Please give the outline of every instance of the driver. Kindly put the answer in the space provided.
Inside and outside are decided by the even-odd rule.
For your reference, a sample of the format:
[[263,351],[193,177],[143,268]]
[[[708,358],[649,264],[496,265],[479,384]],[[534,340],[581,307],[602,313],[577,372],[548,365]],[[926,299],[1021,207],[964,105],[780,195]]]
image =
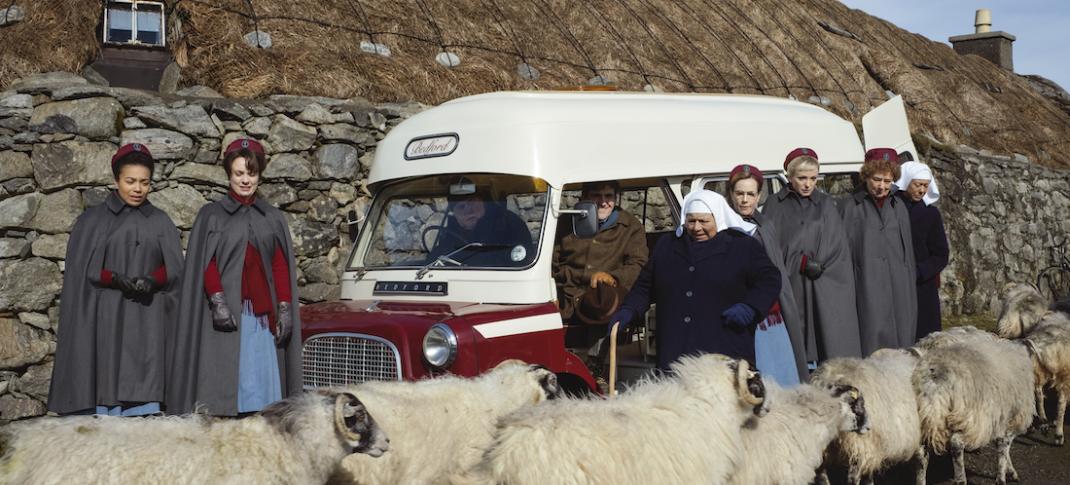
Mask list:
[[528,264],[534,258],[532,237],[526,223],[517,215],[507,210],[499,203],[491,200],[488,191],[477,189],[474,193],[449,197],[449,214],[443,227],[436,237],[436,241],[428,256],[428,263],[457,250],[470,243],[481,243],[486,246],[465,249],[449,257],[468,266],[504,267],[516,267]]

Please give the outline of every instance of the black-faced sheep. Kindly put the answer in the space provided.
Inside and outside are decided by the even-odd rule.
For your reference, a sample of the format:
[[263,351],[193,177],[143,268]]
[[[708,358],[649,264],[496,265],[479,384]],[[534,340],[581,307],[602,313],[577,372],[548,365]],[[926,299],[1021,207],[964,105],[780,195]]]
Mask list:
[[[1011,339],[1025,338],[1034,350],[1034,374],[1036,382],[1035,395],[1039,420],[1043,428],[1054,428],[1056,445],[1064,444],[1063,422],[1070,391],[1070,315],[1051,306],[1035,287],[1025,284],[1009,285],[1005,289],[1005,297],[998,324],[1000,336]],[[1057,397],[1056,420],[1049,421],[1046,413],[1044,390],[1049,387],[1053,388]]]
[[818,386],[803,384],[789,390],[781,389],[773,382],[767,381],[767,400],[770,404],[770,412],[760,419],[754,418],[742,430],[743,457],[728,483],[732,485],[806,485],[812,482],[828,445],[841,433],[864,434],[868,431],[867,405],[858,389],[848,385]]
[[[853,358],[840,358],[826,361],[811,376],[811,384],[824,386],[849,385],[856,386],[865,398],[870,427],[869,434],[842,433],[829,449],[828,458],[830,462],[847,466],[849,484],[870,483],[874,474],[892,465],[913,459],[922,460],[925,456],[921,446],[920,423],[911,380],[918,358],[910,352],[896,349],[880,349],[865,359]],[[918,485],[925,485],[925,477],[922,473],[916,480]],[[826,478],[818,483],[828,483]]]
[[518,412],[503,419],[493,443],[478,465],[452,480],[456,484],[501,484],[518,485],[573,484],[618,484],[687,483],[724,484],[742,460],[741,425],[755,415],[766,413],[763,384],[758,373],[750,369],[746,361],[712,354],[696,357],[684,357],[671,366],[671,376],[642,381],[614,400],[584,400],[568,398]]
[[272,404],[257,415],[241,419],[214,420],[203,415],[137,418],[83,416],[39,419],[13,424],[4,429],[8,446],[5,456],[0,461],[0,483],[28,485],[91,484],[323,484],[348,453],[363,453],[379,456],[388,449],[388,440],[358,398],[351,393],[331,391],[298,395]]
[[1026,345],[1001,339],[974,338],[923,351],[911,379],[915,393],[923,443],[936,454],[952,454],[956,484],[967,484],[962,452],[977,449],[995,443],[1000,454],[996,482],[1004,485],[1008,476],[1013,480],[1019,478],[1010,458],[1010,446],[1016,436],[1027,431],[1035,415],[1033,363]]
[[561,391],[555,374],[543,367],[512,360],[503,362],[493,369],[475,378],[463,378],[451,376],[412,382],[370,382],[351,387],[391,438],[391,450],[388,455],[377,459],[356,455],[346,458],[331,484],[355,483],[365,485],[445,483],[451,474],[460,472],[478,463],[484,450],[490,445],[498,420],[509,413],[559,396]]

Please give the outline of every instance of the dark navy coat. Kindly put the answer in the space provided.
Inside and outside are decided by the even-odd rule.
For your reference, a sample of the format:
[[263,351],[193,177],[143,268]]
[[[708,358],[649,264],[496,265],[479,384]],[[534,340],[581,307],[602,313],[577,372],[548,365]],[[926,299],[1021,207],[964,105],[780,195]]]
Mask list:
[[949,247],[941,214],[935,206],[930,206],[921,201],[915,202],[904,192],[900,190],[899,195],[906,203],[910,219],[917,277],[917,300],[918,310],[916,339],[920,339],[929,334],[941,330],[941,315],[939,293],[940,280],[939,275],[949,262]]
[[[778,296],[781,288],[781,275],[757,240],[737,230],[727,228],[708,241],[695,242],[686,234],[680,237],[670,234],[659,239],[648,261],[622,306],[642,316],[652,303],[657,303],[657,338],[658,368],[665,369],[684,354],[717,353],[737,358],[745,358],[753,365],[755,358],[754,339],[755,325],[766,317],[766,313]],[[745,328],[739,329],[726,324],[722,312],[737,303],[745,303],[755,310],[754,320]]]

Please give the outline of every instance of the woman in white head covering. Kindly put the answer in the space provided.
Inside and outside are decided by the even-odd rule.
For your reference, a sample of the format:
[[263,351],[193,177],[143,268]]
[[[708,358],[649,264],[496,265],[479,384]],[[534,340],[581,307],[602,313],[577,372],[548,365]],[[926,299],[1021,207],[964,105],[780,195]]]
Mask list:
[[778,297],[781,285],[780,273],[768,258],[760,243],[745,233],[754,228],[731,209],[723,196],[707,190],[691,192],[684,200],[681,221],[675,233],[663,236],[655,246],[637,281],[620,308],[609,321],[627,325],[646,313],[651,303],[658,303],[658,368],[665,369],[684,354],[717,353],[755,362],[754,336],[755,327]]
[[901,165],[901,174],[895,185],[899,190],[898,195],[905,203],[910,219],[913,247],[915,255],[918,312],[916,338],[920,339],[930,333],[941,330],[940,302],[939,297],[940,273],[949,261],[949,248],[941,214],[935,205],[939,198],[937,182],[930,168],[923,163],[911,161]]

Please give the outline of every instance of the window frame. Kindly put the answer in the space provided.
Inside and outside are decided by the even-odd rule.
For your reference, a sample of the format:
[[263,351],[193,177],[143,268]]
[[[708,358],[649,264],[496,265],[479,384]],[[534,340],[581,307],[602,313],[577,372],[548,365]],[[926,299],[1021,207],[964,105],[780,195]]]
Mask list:
[[[102,40],[103,44],[122,45],[133,45],[151,47],[166,47],[167,43],[166,38],[167,34],[166,29],[166,5],[160,1],[132,0],[107,0],[103,13],[104,17],[103,21]],[[159,8],[160,20],[159,43],[151,44],[143,42],[138,39],[138,16],[137,14],[139,5],[154,6]],[[109,33],[110,29],[109,20],[109,15],[112,5],[118,6],[119,4],[130,5],[131,19],[131,39],[124,41],[115,41],[109,39]]]

